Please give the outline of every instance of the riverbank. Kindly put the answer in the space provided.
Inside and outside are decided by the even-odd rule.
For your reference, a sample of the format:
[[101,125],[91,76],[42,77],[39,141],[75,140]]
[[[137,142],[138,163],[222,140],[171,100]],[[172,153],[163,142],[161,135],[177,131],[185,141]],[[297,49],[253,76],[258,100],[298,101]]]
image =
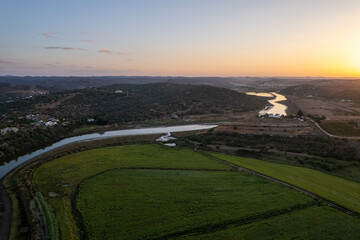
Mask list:
[[[124,136],[86,141],[75,142],[71,144],[65,145],[44,153],[23,163],[4,177],[2,181],[4,187],[0,189],[0,194],[5,197],[0,199],[0,205],[2,204],[6,204],[8,212],[0,211],[0,213],[3,217],[0,222],[1,227],[0,230],[0,239],[7,239],[8,234],[10,231],[10,239],[27,239],[27,234],[31,230],[27,221],[25,210],[27,208],[22,205],[23,201],[19,199],[17,188],[16,179],[20,177],[27,172],[30,172],[38,166],[47,161],[50,161],[57,158],[75,153],[98,148],[121,145],[128,144],[142,143],[143,144],[155,143],[156,138],[157,138],[163,134],[151,134],[149,135],[144,135]],[[187,131],[185,132],[178,132],[172,135],[176,137],[182,137],[194,134],[198,131]],[[1,199],[6,199],[10,200],[5,202],[1,201]]]
[[[115,145],[142,142],[147,143],[152,142],[162,134],[169,132],[175,132],[178,136],[189,134],[193,134],[197,131],[207,131],[205,130],[218,126],[216,125],[183,125],[181,126],[163,127],[136,129],[132,129],[109,131],[102,133],[97,133],[87,134],[75,137],[64,139],[48,147],[20,157],[0,167],[0,178],[6,177],[2,180],[4,184],[4,188],[0,188],[1,195],[5,197],[0,199],[0,204],[6,205],[5,211],[1,211],[3,218],[0,225],[4,226],[0,230],[0,236],[8,236],[9,232],[11,232],[13,235],[17,233],[22,229],[25,234],[29,230],[27,226],[20,226],[24,224],[21,220],[16,227],[10,231],[11,211],[14,214],[13,219],[20,219],[20,215],[25,215],[19,204],[15,205],[11,205],[10,198],[14,204],[19,202],[17,194],[15,190],[14,179],[20,169],[35,163],[39,164],[50,159],[57,158],[72,153],[86,150],[98,147],[110,146]],[[16,170],[12,172],[11,171],[16,168]]]
[[218,125],[207,125],[193,124],[191,125],[185,125],[165,127],[142,128],[134,129],[125,129],[121,130],[107,131],[103,133],[98,133],[86,134],[74,137],[66,138],[51,145],[47,147],[19,157],[16,159],[9,162],[4,163],[0,168],[0,179],[13,169],[18,166],[22,163],[47,151],[53,150],[58,147],[80,141],[89,140],[93,140],[97,139],[121,136],[142,135],[157,134],[171,132],[179,132],[186,131],[201,130],[213,128]]

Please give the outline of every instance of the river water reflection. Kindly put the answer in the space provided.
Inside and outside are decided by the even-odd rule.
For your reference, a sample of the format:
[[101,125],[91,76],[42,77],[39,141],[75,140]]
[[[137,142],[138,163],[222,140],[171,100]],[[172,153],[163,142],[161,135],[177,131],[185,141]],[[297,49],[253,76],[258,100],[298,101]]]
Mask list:
[[272,97],[273,99],[267,101],[272,105],[270,106],[268,106],[264,109],[259,112],[259,116],[263,116],[267,114],[270,116],[278,116],[278,117],[287,115],[286,110],[287,110],[287,106],[278,102],[284,101],[287,100],[285,96],[274,92],[268,93],[261,93],[250,92],[246,93],[249,95],[253,95],[263,97]]
[[109,131],[99,134],[101,133],[86,134],[84,135],[67,138],[53,144],[47,147],[19,157],[16,159],[4,163],[0,168],[0,180],[8,173],[13,169],[30,159],[57,148],[63,146],[76,142],[92,140],[114,137],[126,136],[141,135],[145,135],[158,134],[180,132],[189,131],[202,130],[209,129],[217,127],[217,125],[197,124],[193,125],[183,125],[179,126],[159,127],[133,129],[119,130]]

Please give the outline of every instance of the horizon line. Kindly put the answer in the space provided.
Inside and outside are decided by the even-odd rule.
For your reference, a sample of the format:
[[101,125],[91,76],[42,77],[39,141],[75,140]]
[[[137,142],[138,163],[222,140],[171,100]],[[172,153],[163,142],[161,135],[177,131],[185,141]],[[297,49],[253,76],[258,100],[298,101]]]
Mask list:
[[360,75],[359,77],[346,77],[338,76],[334,77],[316,76],[205,76],[207,75],[201,76],[194,76],[172,75],[14,75],[8,74],[6,75],[0,75],[0,77],[79,77],[83,78],[92,77],[159,77],[164,78],[168,77],[179,78],[309,78],[309,79],[313,78],[330,79],[360,79]]

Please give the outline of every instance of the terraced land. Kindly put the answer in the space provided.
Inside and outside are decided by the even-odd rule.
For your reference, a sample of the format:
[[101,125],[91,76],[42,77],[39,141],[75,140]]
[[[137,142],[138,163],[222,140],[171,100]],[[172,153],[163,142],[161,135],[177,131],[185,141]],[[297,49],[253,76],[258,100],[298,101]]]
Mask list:
[[326,206],[296,191],[245,172],[238,172],[227,165],[188,149],[180,148],[170,148],[159,145],[129,145],[101,148],[72,154],[43,164],[33,173],[33,182],[37,191],[42,193],[47,203],[55,213],[60,233],[61,239],[297,239],[339,239],[360,238],[360,225],[359,220]]

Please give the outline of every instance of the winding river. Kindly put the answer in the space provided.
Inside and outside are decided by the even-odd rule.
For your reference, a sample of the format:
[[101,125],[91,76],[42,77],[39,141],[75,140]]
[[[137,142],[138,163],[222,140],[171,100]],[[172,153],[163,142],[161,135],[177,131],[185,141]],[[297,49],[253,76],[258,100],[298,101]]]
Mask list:
[[270,115],[271,116],[285,116],[287,115],[286,110],[287,110],[287,106],[278,102],[284,101],[288,99],[283,95],[279,94],[275,92],[267,93],[261,93],[249,92],[247,94],[249,95],[253,95],[263,97],[276,97],[273,99],[267,101],[271,104],[272,104],[272,106],[268,106],[264,109],[259,112],[259,116],[263,116],[266,114]]
[[132,129],[121,130],[107,131],[103,133],[98,133],[88,134],[67,138],[57,142],[43,149],[40,149],[31,153],[21,156],[16,159],[4,163],[0,167],[0,179],[1,179],[12,170],[21,164],[25,162],[46,152],[50,151],[59,147],[67,145],[76,142],[93,140],[107,138],[124,136],[143,135],[159,134],[189,131],[202,130],[209,129],[217,127],[217,125],[197,124],[195,125],[183,125],[179,126],[159,127]]

